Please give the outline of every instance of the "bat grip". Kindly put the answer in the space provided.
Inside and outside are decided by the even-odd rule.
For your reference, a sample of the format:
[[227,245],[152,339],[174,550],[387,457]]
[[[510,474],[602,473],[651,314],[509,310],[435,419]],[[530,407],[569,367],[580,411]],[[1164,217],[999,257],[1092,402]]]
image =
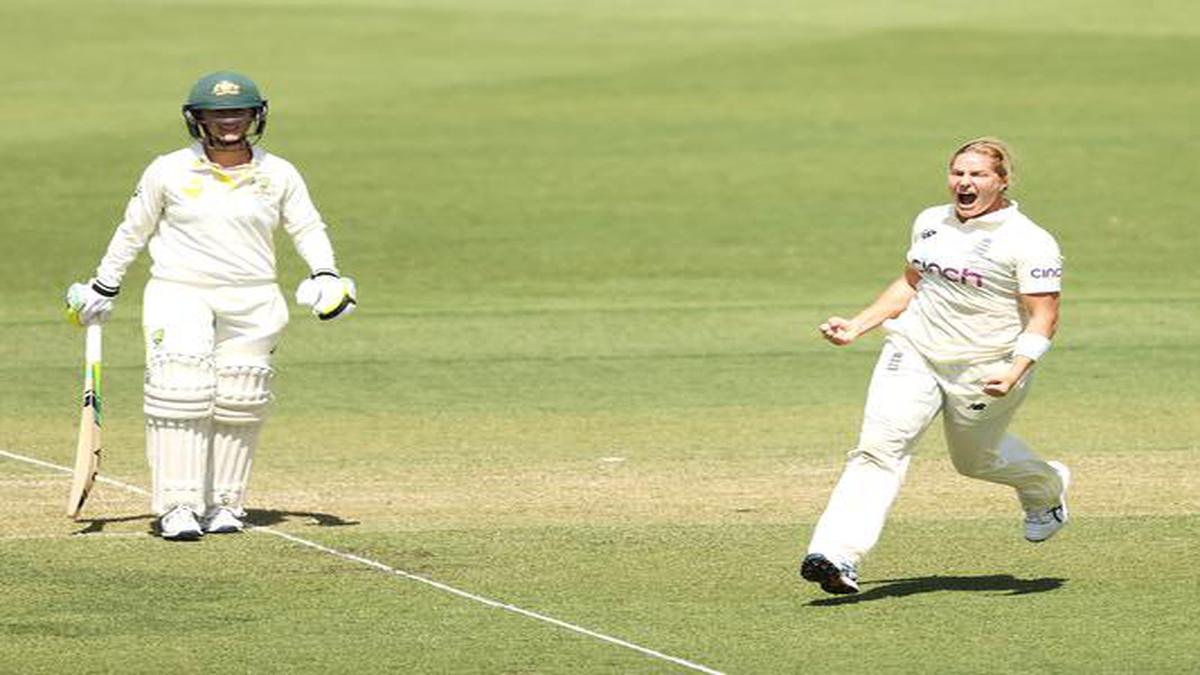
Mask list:
[[89,365],[101,361],[102,355],[102,332],[101,325],[97,324],[91,324],[86,327],[85,356],[85,360]]

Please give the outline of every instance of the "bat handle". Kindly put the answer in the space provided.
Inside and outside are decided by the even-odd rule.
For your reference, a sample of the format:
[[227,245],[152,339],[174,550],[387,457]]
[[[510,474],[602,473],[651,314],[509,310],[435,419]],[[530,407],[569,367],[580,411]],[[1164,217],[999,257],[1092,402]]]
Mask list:
[[100,324],[89,324],[86,328],[85,357],[87,363],[90,364],[101,361],[102,355],[102,329]]

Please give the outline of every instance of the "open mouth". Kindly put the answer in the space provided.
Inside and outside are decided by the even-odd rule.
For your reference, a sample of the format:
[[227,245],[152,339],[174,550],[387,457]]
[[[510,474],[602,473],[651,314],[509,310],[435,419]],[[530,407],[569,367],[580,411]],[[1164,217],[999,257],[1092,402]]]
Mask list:
[[956,198],[958,206],[969,207],[977,200],[977,194],[971,193],[956,193]]

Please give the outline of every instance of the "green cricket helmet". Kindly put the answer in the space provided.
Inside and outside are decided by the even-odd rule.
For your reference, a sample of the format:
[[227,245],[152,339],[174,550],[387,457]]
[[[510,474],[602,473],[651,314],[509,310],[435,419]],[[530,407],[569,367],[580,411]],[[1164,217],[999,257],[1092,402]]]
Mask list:
[[244,139],[249,145],[258,142],[265,130],[268,105],[267,100],[262,97],[256,84],[246,76],[232,71],[217,71],[204,76],[193,85],[181,110],[190,135],[205,144],[219,146],[225,143],[212,137],[200,122],[197,112],[242,109],[253,110],[253,118]]

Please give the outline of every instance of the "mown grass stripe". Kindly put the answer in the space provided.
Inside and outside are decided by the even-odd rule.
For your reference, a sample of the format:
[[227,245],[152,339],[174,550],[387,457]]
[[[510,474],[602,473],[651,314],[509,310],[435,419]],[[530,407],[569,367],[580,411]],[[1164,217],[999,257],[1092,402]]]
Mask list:
[[[635,651],[647,656],[670,662],[688,669],[712,675],[723,675],[721,671],[678,657],[674,656],[543,614],[489,598],[393,567],[378,561],[336,549],[269,527],[248,525],[247,530],[272,535],[307,548],[363,565],[394,576],[423,584],[468,600],[547,623],[576,633]],[[69,474],[73,471],[68,467],[0,449],[0,456]],[[140,487],[98,475],[96,480],[139,494],[148,495],[147,491]]]

